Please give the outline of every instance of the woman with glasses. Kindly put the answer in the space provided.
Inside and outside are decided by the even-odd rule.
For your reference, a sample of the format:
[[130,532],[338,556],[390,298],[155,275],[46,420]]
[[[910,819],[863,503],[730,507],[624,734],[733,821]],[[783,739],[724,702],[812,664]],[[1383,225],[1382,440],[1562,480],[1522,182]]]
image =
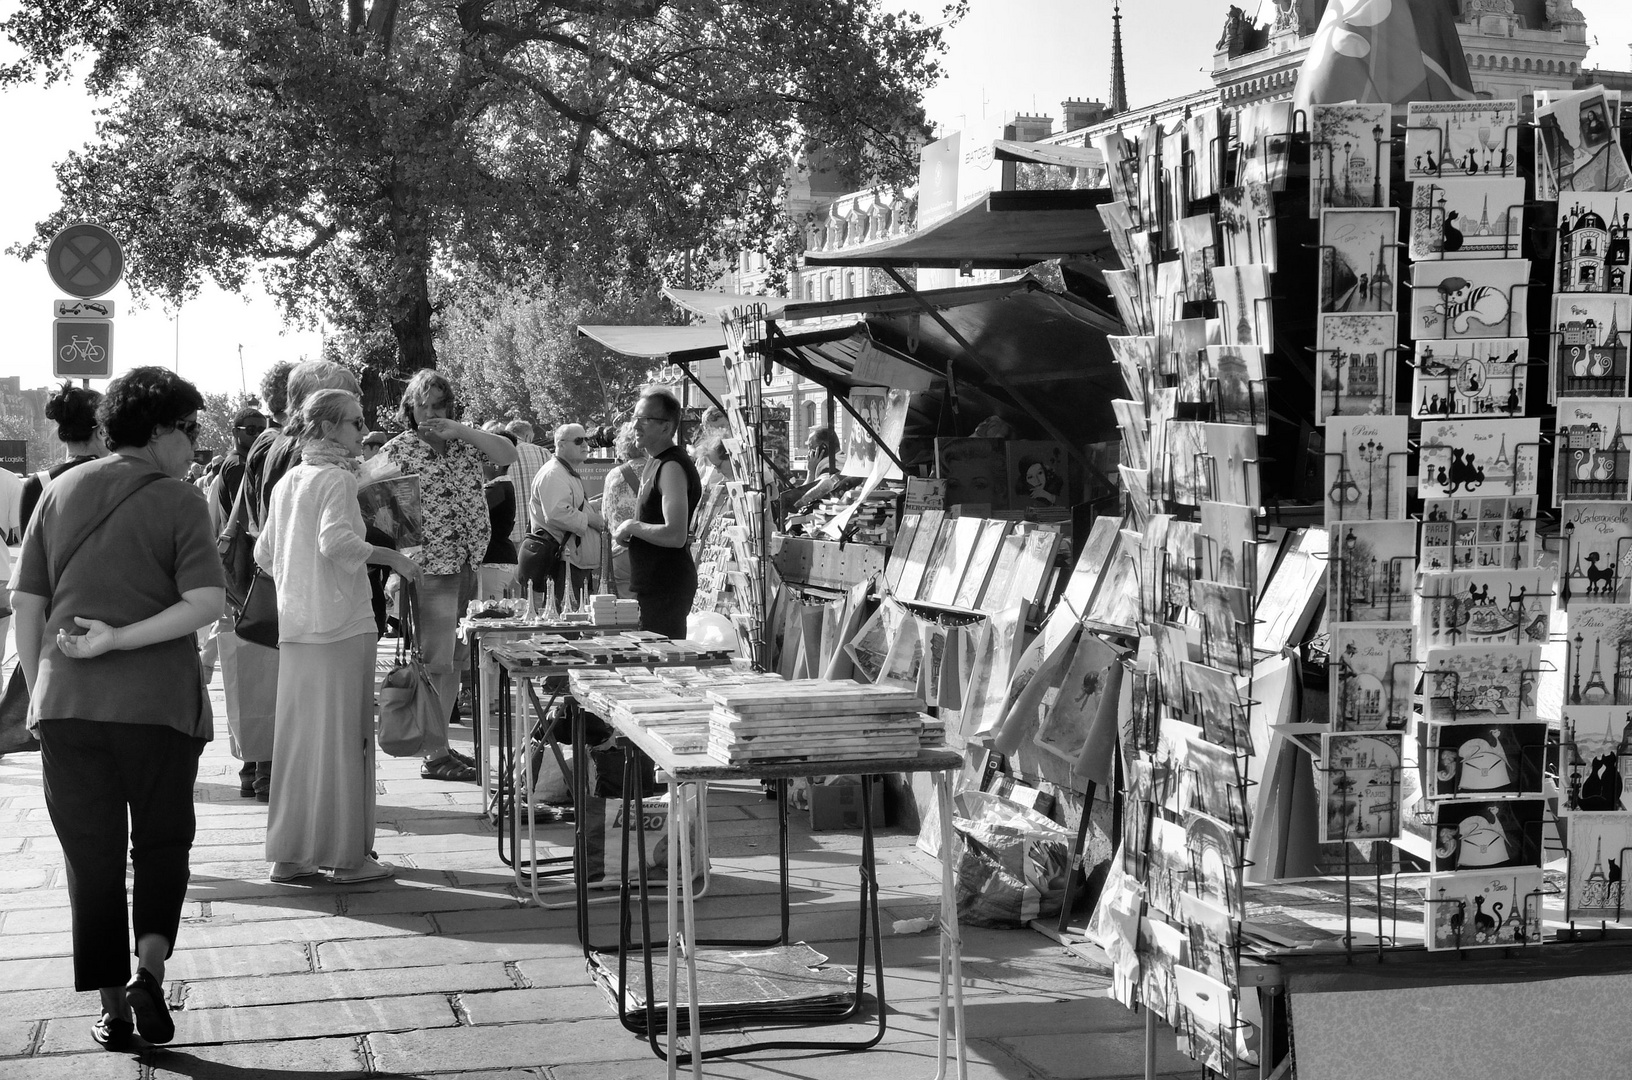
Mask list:
[[[14,585],[19,663],[32,694],[30,717],[41,738],[45,802],[63,851],[72,916],[74,983],[78,991],[100,990],[101,1012],[92,1037],[111,1050],[139,1049],[134,1030],[151,1043],[168,1043],[175,1033],[163,990],[164,969],[177,937],[195,829],[193,793],[201,750],[214,733],[194,633],[220,616],[224,602],[223,576],[205,501],[182,480],[193,460],[202,397],[195,387],[165,368],[140,367],[110,381],[96,415],[111,455],[63,473],[44,490],[25,536]],[[129,918],[126,906],[126,842],[134,874]],[[138,969],[131,975],[132,925]]]
[[374,662],[377,633],[366,566],[384,565],[412,581],[419,569],[406,555],[368,542],[359,502],[357,473],[366,426],[358,397],[346,391],[328,388],[307,398],[299,415],[301,462],[287,471],[274,491],[267,522],[257,541],[255,556],[277,583],[280,658],[271,800],[265,850],[274,883],[292,883],[328,870],[334,883],[370,881],[390,876],[394,870],[370,856],[375,833]]
[[485,493],[484,459],[502,467],[517,460],[516,446],[500,436],[454,420],[457,407],[452,386],[442,374],[424,368],[415,374],[404,390],[400,408],[407,430],[387,442],[380,453],[404,473],[419,476],[424,542],[416,559],[422,572],[417,584],[418,647],[439,697],[439,725],[427,734],[421,774],[422,778],[466,783],[478,778],[475,760],[450,748],[446,727],[458,705],[459,682],[468,656],[468,644],[456,642],[457,624],[476,593],[477,571],[488,548],[490,522]]
[[682,409],[677,398],[663,387],[648,387],[639,398],[633,416],[640,444],[649,457],[636,498],[637,517],[620,523],[614,533],[614,540],[627,546],[630,563],[630,584],[640,605],[642,629],[672,638],[683,638],[697,585],[697,573],[688,546],[690,522],[700,500],[702,488],[698,472],[688,455],[677,444]]

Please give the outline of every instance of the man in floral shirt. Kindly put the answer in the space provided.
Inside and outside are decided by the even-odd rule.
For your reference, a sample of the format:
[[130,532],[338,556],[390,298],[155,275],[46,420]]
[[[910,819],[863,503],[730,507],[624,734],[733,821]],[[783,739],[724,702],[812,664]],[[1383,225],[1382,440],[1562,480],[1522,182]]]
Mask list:
[[380,452],[405,473],[419,476],[424,540],[417,559],[423,573],[417,585],[419,649],[439,697],[441,724],[427,735],[421,776],[428,779],[470,781],[478,777],[475,760],[450,748],[446,725],[457,705],[461,673],[468,658],[468,645],[456,641],[457,622],[475,594],[477,572],[489,542],[490,522],[484,491],[483,457],[502,467],[516,460],[516,447],[506,438],[454,420],[455,399],[450,383],[436,371],[422,368],[409,382],[400,404],[407,430],[388,442]]

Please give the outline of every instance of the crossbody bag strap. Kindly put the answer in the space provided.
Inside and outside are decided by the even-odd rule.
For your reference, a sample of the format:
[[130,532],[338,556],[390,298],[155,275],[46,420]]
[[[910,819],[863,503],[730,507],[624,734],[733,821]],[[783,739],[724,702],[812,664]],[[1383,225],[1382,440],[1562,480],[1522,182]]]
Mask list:
[[59,555],[54,558],[50,567],[49,586],[54,595],[58,583],[69,562],[83,544],[126,500],[151,483],[164,477],[164,473],[150,473],[137,480],[130,489],[64,545]]

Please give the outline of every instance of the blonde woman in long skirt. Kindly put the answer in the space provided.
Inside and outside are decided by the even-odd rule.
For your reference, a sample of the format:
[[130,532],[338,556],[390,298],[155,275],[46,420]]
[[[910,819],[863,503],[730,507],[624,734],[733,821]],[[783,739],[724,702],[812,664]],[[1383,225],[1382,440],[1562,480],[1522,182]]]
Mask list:
[[375,833],[374,666],[377,633],[365,566],[384,565],[411,580],[419,574],[415,562],[393,550],[368,544],[357,496],[357,469],[367,429],[358,397],[344,390],[322,390],[305,401],[300,419],[301,463],[290,469],[274,490],[268,520],[256,546],[256,561],[273,576],[278,592],[280,650],[271,795],[266,847],[273,882],[296,883],[327,870],[335,883],[370,881],[392,876],[394,869],[370,856]]

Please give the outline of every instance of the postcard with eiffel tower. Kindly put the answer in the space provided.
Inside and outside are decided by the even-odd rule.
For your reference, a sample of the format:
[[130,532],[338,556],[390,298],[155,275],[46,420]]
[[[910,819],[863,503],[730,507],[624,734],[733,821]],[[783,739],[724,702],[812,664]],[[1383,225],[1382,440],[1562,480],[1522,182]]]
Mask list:
[[1564,810],[1632,810],[1624,789],[1632,771],[1632,605],[1579,605],[1569,612],[1566,671],[1561,737],[1565,791]]
[[1521,252],[1524,182],[1521,178],[1493,179],[1484,177],[1449,180],[1418,180],[1413,186],[1413,200],[1410,215],[1410,255],[1413,261],[1518,258]]
[[1355,209],[1327,209],[1322,210],[1320,229],[1321,258],[1320,263],[1319,310],[1324,313],[1390,312],[1395,310],[1400,252],[1398,242],[1399,211],[1395,208]]
[[1555,571],[1533,567],[1423,573],[1419,587],[1418,642],[1422,646],[1505,644],[1544,644],[1549,640],[1555,590]]
[[1625,870],[1632,853],[1632,814],[1621,812],[1579,812],[1570,814],[1567,842],[1569,852],[1565,917],[1616,922],[1632,917],[1632,897],[1625,892]]
[[1517,176],[1516,161],[1519,133],[1519,112],[1517,99],[1453,102],[1409,102],[1404,145],[1405,178],[1409,180],[1488,176]]
[[1571,398],[1559,400],[1556,419],[1554,506],[1566,500],[1627,501],[1632,498],[1629,494],[1628,475],[1632,468],[1632,450],[1627,443],[1627,432],[1632,430],[1632,398]]
[[1560,511],[1560,604],[1567,609],[1583,604],[1632,603],[1632,502],[1565,501]]
[[1400,519],[1406,516],[1408,418],[1401,416],[1335,416],[1328,418],[1326,437],[1326,521]]
[[1419,419],[1514,416],[1525,412],[1528,372],[1529,341],[1525,337],[1422,342],[1417,348],[1413,366],[1412,417]]
[[1493,873],[1470,872],[1432,875],[1425,887],[1424,938],[1428,951],[1497,948],[1541,944],[1542,930],[1543,871],[1516,869]]
[[1354,840],[1385,840],[1399,837],[1401,822],[1401,774],[1403,755],[1403,732],[1374,732],[1370,733],[1323,733],[1321,737],[1322,757],[1318,779],[1321,797],[1320,843]]
[[1462,495],[1519,496],[1536,493],[1540,443],[1540,422],[1538,418],[1520,418],[1495,420],[1433,420],[1422,422],[1418,483],[1420,496],[1425,499]]
[[1629,393],[1628,337],[1632,334],[1632,297],[1622,295],[1572,293],[1555,295],[1553,299],[1553,322],[1550,334],[1551,383],[1554,399],[1565,397],[1623,397]]
[[1418,560],[1423,571],[1519,568],[1533,565],[1536,551],[1536,496],[1494,497],[1461,497],[1425,499]]
[[1558,235],[1554,285],[1556,293],[1596,293],[1627,294],[1632,285],[1632,192],[1568,192],[1559,199],[1557,222]]

